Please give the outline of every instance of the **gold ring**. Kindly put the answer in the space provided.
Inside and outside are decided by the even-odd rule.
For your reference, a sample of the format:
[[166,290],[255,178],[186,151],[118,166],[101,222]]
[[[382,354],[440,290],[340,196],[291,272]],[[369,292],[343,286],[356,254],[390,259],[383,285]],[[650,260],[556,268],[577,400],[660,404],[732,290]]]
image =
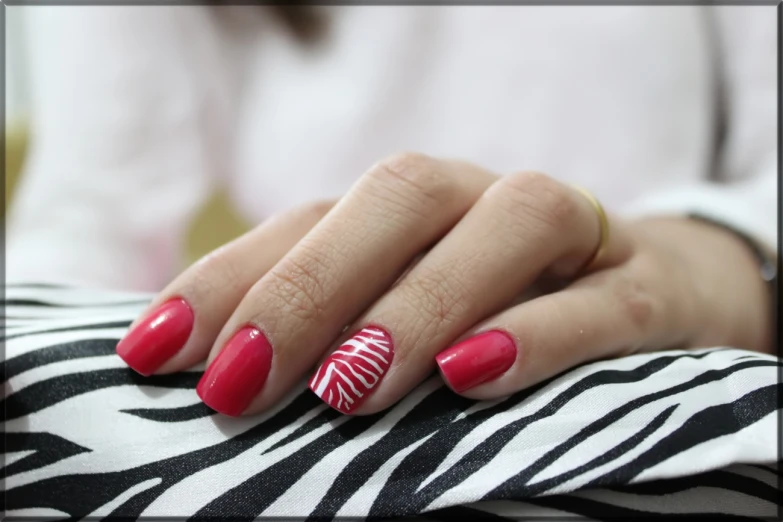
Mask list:
[[606,213],[603,207],[597,199],[587,190],[579,186],[573,185],[573,188],[580,192],[591,204],[595,210],[599,220],[600,235],[598,244],[595,250],[577,273],[580,275],[589,271],[600,262],[607,249],[610,234],[609,227],[609,221]]

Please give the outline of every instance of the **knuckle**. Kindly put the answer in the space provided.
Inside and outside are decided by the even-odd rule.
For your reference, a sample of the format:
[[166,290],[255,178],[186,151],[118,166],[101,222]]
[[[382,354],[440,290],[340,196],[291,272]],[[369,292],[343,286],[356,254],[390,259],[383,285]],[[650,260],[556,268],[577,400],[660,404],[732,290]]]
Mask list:
[[231,255],[231,249],[225,245],[206,255],[198,261],[185,273],[193,288],[200,288],[205,295],[218,295],[229,290],[236,290],[244,287],[246,278],[240,268],[240,262]]
[[314,221],[318,221],[326,215],[331,209],[334,206],[335,202],[331,200],[320,200],[308,203],[299,208],[303,215],[313,218]]
[[[442,270],[427,270],[426,272],[410,277],[405,286],[404,299],[410,304],[422,326],[422,331],[433,333],[443,326],[456,323],[466,314],[466,303],[471,302],[464,289],[455,283],[456,279],[449,276],[450,271]],[[418,330],[417,335],[422,333]]]
[[436,160],[425,155],[417,153],[406,152],[394,155],[382,160],[372,167],[368,173],[370,178],[378,182],[385,188],[390,189],[398,193],[402,192],[420,203],[430,203],[434,202],[441,204],[449,200],[453,194],[455,187],[453,180],[445,173]]
[[282,305],[278,308],[283,315],[289,314],[303,320],[309,320],[318,318],[324,315],[327,309],[328,296],[322,280],[322,265],[315,257],[305,255],[297,257],[292,256],[284,259],[269,273],[269,282],[263,291],[277,300]]
[[505,184],[509,194],[508,204],[513,205],[517,213],[523,213],[540,221],[549,228],[563,228],[575,222],[578,217],[580,206],[572,190],[556,180],[544,174],[533,171],[527,171],[514,174],[508,177]]
[[434,162],[433,159],[423,154],[412,152],[402,152],[390,156],[383,159],[376,164],[374,170],[383,175],[388,175],[397,178],[402,178],[406,180],[417,180],[425,176],[427,171],[430,170]]
[[612,288],[613,296],[618,305],[623,318],[641,332],[646,332],[650,327],[656,311],[659,307],[654,298],[647,288],[638,281],[627,277],[624,277],[617,280]]

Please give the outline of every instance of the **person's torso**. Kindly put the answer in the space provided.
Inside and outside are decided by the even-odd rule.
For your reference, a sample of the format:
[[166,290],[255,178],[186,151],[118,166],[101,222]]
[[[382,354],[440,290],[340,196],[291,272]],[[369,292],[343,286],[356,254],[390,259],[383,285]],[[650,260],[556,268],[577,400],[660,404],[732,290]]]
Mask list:
[[334,8],[328,12],[329,36],[316,48],[297,46],[277,32],[259,31],[242,65],[245,74],[229,183],[231,193],[241,210],[255,222],[272,213],[311,200],[340,196],[377,160],[406,150],[467,160],[502,174],[520,170],[537,170],[590,188],[611,208],[617,208],[645,192],[667,183],[683,183],[708,176],[714,145],[714,75],[708,19],[704,10],[694,7],[367,7]]

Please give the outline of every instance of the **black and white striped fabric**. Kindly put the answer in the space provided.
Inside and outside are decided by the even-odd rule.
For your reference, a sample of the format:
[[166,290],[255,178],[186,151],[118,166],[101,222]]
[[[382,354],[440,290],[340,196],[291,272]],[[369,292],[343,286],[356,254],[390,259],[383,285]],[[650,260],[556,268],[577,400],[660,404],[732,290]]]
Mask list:
[[6,516],[70,518],[116,516],[232,517],[395,517],[411,515],[425,521],[479,514],[509,518],[581,516],[598,519],[656,514],[726,514],[762,518],[775,517],[781,504],[777,447],[781,359],[740,350],[720,348],[639,355],[584,365],[507,399],[477,403],[452,394],[435,374],[389,411],[372,416],[346,417],[329,408],[301,383],[273,411],[246,419],[224,418],[201,404],[194,391],[201,369],[165,376],[142,377],[127,369],[113,351],[118,340],[149,299],[146,295],[101,292],[42,285],[6,287],[4,336],[5,342],[3,410],[5,435],[4,484]]

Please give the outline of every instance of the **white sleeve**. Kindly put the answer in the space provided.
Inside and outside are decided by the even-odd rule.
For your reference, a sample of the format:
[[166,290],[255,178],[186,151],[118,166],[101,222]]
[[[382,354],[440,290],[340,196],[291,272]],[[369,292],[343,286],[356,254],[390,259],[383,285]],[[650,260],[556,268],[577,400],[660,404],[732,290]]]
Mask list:
[[27,7],[32,97],[31,148],[11,212],[7,248],[7,279],[67,282],[121,289],[158,290],[179,268],[185,227],[225,165],[232,109],[228,75],[214,18],[205,6],[99,7]]
[[701,213],[727,223],[765,243],[775,251],[777,247],[777,198],[778,190],[777,167],[776,81],[777,17],[776,6],[721,6],[712,8],[711,17],[715,32],[726,123],[725,135],[718,153],[718,170],[715,174],[715,179],[654,194],[632,203],[626,214],[635,215]]

